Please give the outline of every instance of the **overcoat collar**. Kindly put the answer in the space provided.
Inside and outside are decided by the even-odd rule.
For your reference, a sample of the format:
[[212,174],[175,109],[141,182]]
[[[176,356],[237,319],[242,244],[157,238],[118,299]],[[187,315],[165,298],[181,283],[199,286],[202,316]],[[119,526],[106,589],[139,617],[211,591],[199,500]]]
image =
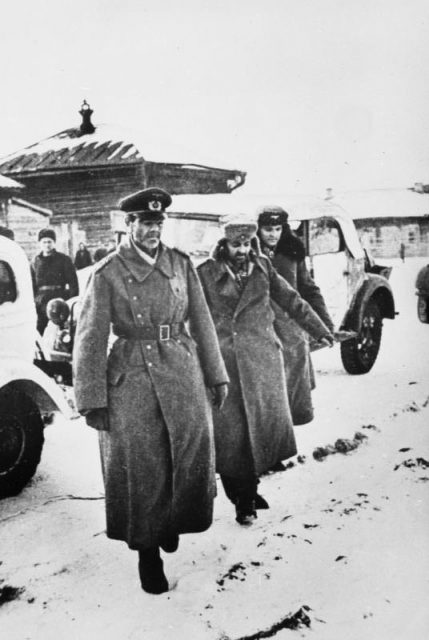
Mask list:
[[214,279],[218,287],[219,294],[224,300],[228,307],[234,309],[234,316],[236,316],[253,300],[257,294],[257,288],[258,273],[262,272],[268,277],[268,272],[267,259],[264,257],[256,256],[254,259],[254,268],[248,279],[243,291],[240,292],[224,261],[218,258],[212,258],[214,264],[212,266]]
[[156,262],[153,266],[141,258],[131,244],[129,237],[123,239],[117,251],[119,257],[124,265],[138,282],[143,282],[155,269],[159,270],[162,274],[168,278],[173,278],[175,274],[172,262],[171,253],[166,246],[160,243]]

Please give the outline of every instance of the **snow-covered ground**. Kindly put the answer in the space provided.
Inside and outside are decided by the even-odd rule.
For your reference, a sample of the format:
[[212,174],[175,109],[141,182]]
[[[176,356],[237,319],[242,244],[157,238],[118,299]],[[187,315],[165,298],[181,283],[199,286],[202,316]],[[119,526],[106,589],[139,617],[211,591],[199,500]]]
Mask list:
[[[320,640],[424,640],[428,638],[429,556],[429,449],[429,326],[417,321],[414,283],[416,272],[428,259],[410,259],[405,262],[383,261],[394,265],[391,279],[400,314],[395,321],[386,321],[380,355],[372,372],[363,376],[349,376],[342,369],[338,347],[313,354],[319,381],[314,396],[317,417],[312,424],[296,429],[301,461],[289,470],[262,478],[261,491],[272,507],[262,512],[253,526],[244,529],[235,523],[233,509],[219,490],[212,529],[203,534],[182,536],[178,553],[165,556],[166,574],[175,587],[167,594],[152,596],[140,591],[135,556],[123,543],[109,541],[104,534],[104,507],[96,434],[79,420],[66,422],[59,419],[47,428],[44,455],[34,481],[20,496],[0,502],[0,588],[10,586],[22,589],[17,598],[0,606],[0,638],[6,640],[225,640],[305,637]],[[367,436],[359,448],[347,454],[330,455],[320,462],[311,455],[316,447],[332,444],[339,438],[352,438],[357,431]],[[285,629],[295,612],[295,630]]]

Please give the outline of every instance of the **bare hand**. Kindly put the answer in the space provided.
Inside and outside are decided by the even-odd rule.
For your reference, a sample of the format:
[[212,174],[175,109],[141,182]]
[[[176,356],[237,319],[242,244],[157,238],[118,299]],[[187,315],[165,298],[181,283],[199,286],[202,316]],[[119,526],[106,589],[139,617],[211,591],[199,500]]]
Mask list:
[[214,407],[220,410],[224,403],[228,394],[228,383],[222,383],[211,388],[212,398],[212,403]]

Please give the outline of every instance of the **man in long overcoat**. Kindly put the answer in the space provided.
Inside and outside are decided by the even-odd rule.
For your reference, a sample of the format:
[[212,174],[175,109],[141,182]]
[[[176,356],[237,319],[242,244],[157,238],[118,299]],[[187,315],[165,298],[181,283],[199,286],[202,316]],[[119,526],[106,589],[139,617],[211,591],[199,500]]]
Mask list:
[[[279,206],[264,206],[258,212],[258,236],[260,240],[262,252],[269,258],[277,271],[310,305],[331,332],[335,331],[334,326],[319,288],[309,274],[305,262],[305,248],[302,242],[290,229],[287,212]],[[313,420],[314,414],[311,392],[315,385],[314,373],[310,357],[308,334],[287,314],[274,302],[273,306],[275,314],[275,330],[282,343],[289,402],[294,425],[303,425]]]
[[224,226],[224,233],[211,258],[198,267],[198,271],[217,332],[222,353],[230,380],[229,394],[223,409],[214,415],[217,470],[220,474],[227,495],[236,506],[237,521],[241,524],[250,524],[256,515],[257,483],[257,478],[279,461],[296,454],[296,447],[287,395],[281,344],[273,328],[274,314],[270,304],[271,297],[317,340],[332,344],[333,340],[329,330],[301,297],[275,270],[268,259],[259,253],[256,235],[257,223],[231,220]]
[[41,251],[35,256],[30,265],[37,313],[37,329],[42,336],[48,322],[46,311],[47,304],[51,299],[58,298],[66,300],[79,294],[79,286],[75,268],[71,259],[66,255],[56,250],[56,235],[54,229],[46,228],[39,231],[38,238]]
[[[212,419],[206,388],[211,389],[213,405],[220,407],[226,395],[228,378],[220,352],[215,330],[198,277],[188,257],[179,251],[167,247],[160,240],[165,208],[171,204],[171,196],[161,189],[149,188],[125,198],[119,205],[127,214],[129,233],[117,249],[96,266],[85,293],[77,329],[75,348],[75,391],[78,408],[90,425],[100,430],[100,445],[106,500],[107,535],[111,538],[125,541],[130,548],[139,551],[139,570],[142,589],[152,593],[161,593],[169,589],[158,547],[170,552],[177,550],[180,533],[205,531],[211,524],[215,486],[215,470]],[[110,327],[117,338],[108,354]]]

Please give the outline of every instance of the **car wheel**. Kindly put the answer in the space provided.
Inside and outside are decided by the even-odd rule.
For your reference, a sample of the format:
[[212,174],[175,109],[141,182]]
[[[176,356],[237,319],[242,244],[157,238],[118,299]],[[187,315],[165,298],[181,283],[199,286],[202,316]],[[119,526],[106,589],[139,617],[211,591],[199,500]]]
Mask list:
[[379,306],[376,301],[370,300],[364,309],[361,326],[357,337],[341,343],[341,357],[344,368],[348,373],[356,375],[369,372],[375,363],[380,347],[382,332],[382,316]]
[[34,474],[40,459],[44,441],[43,424],[42,418],[38,408],[29,397],[22,393],[11,390],[0,394],[0,499],[18,494],[28,482]]
[[429,297],[424,297],[426,296],[419,295],[417,301],[417,311],[418,319],[423,323],[429,323]]

